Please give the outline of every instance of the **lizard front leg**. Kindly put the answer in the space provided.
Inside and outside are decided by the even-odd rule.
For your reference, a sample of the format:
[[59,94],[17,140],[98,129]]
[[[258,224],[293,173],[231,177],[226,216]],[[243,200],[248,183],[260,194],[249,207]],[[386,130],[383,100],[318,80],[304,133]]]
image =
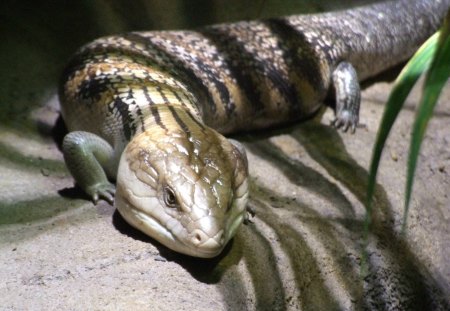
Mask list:
[[65,136],[62,146],[65,162],[69,170],[79,186],[88,194],[96,204],[100,197],[113,204],[115,188],[108,180],[105,172],[108,172],[111,178],[113,175],[112,168],[114,160],[114,151],[110,144],[100,137],[92,133],[81,131],[74,131]]
[[336,98],[335,118],[331,124],[338,128],[342,127],[344,132],[350,128],[354,133],[359,121],[359,111],[361,98],[360,87],[356,71],[350,63],[346,62],[341,62],[332,73],[332,82],[335,90]]

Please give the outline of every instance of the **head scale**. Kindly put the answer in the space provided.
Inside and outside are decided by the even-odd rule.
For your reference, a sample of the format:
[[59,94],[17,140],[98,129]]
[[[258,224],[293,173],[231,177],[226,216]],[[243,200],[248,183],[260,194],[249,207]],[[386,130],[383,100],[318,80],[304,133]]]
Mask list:
[[208,258],[218,255],[233,236],[244,219],[248,193],[247,177],[248,173],[245,151],[234,142],[230,141],[212,129],[206,127],[201,131],[187,134],[178,130],[162,135],[157,131],[147,131],[135,137],[128,145],[122,155],[117,176],[116,207],[124,218],[132,225],[171,249],[189,255]]

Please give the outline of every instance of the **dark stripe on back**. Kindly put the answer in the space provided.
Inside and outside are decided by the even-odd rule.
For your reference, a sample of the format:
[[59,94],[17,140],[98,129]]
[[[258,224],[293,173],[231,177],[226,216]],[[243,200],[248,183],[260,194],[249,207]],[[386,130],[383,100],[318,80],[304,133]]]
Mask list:
[[150,107],[150,111],[157,125],[158,125],[162,128],[167,131],[167,127],[161,122],[161,118],[159,113],[158,108],[157,106],[148,106]]
[[129,141],[131,138],[136,132],[136,126],[133,121],[133,117],[130,115],[129,108],[128,110],[129,105],[125,103],[118,96],[114,99],[113,104],[108,106],[110,114],[111,113],[118,113],[122,121],[123,129],[123,131],[125,138]]
[[149,106],[154,105],[154,103],[151,97],[148,92],[148,88],[147,87],[143,87],[142,89],[145,97],[149,105]]
[[[79,98],[83,100],[87,100],[87,102],[94,101],[98,101],[102,93],[108,90],[108,89],[112,84],[110,76],[101,74],[103,75],[92,75],[87,79],[83,80],[79,85],[77,94]],[[120,77],[118,77],[118,78],[120,82]]]
[[169,105],[168,107],[173,116],[175,120],[182,129],[186,134],[190,135],[191,131],[190,133],[189,127],[185,124],[176,111],[173,106]]
[[172,55],[161,47],[155,44],[145,37],[136,33],[128,33],[123,35],[124,38],[132,42],[135,42],[146,46],[149,51],[153,51],[164,59],[165,64],[158,64],[163,70],[169,73],[173,76],[179,79],[193,90],[195,95],[199,102],[203,102],[209,106],[214,112],[216,107],[215,106],[211,96],[210,97],[208,88],[204,85],[202,80],[196,76],[195,72],[174,56]]
[[[297,30],[284,19],[270,19],[262,21],[265,26],[266,25],[282,44],[280,48],[283,54],[283,58],[290,64],[289,69],[289,76],[296,76],[308,82],[315,90],[316,94],[326,94],[327,90],[323,83],[320,65],[318,61],[319,58],[311,45],[301,31]],[[296,96],[296,98],[290,101],[293,111],[301,111],[302,105],[301,100],[301,96]]]
[[186,107],[187,107],[185,101],[184,103],[184,99],[183,101],[176,90],[175,92],[172,88],[167,88],[169,89],[165,89],[171,92],[181,106]]
[[139,105],[135,105],[136,113],[138,116],[140,120],[141,126],[141,131],[144,132],[145,130],[144,117],[141,109]]
[[190,118],[197,126],[201,128],[202,132],[203,131],[205,130],[205,126],[201,123],[195,118],[194,117],[189,111],[186,111],[187,114]]
[[[216,113],[216,106],[208,88],[205,84],[204,77],[198,77],[193,67],[197,67],[206,77],[209,83],[213,84],[220,97],[220,100],[225,106],[226,111],[229,116],[234,111],[235,107],[234,103],[232,103],[229,91],[225,84],[218,78],[214,68],[209,67],[202,61],[200,57],[187,58],[178,58],[176,55],[153,43],[147,38],[136,33],[130,33],[123,36],[128,40],[142,44],[147,46],[151,49],[157,51],[158,55],[163,55],[166,60],[175,68],[177,72],[171,71],[170,73],[180,79],[186,84],[190,86],[194,86],[194,88],[203,92],[203,98],[198,98],[198,92],[196,92],[196,96],[199,100],[197,101],[207,104],[212,113]],[[193,64],[192,67],[188,64]]]
[[[102,63],[108,58],[108,54],[116,56],[125,56],[137,63],[144,64],[147,66],[154,66],[159,69],[170,74],[174,77],[179,79],[188,86],[195,95],[199,102],[205,103],[214,112],[216,108],[208,89],[195,74],[192,69],[188,68],[184,64],[162,48],[154,44],[147,38],[135,33],[129,33],[122,36],[133,44],[126,46],[112,43],[113,44],[105,46],[101,43],[90,47],[76,54],[65,68],[61,78],[59,93],[63,95],[65,83],[73,79],[76,73],[81,70],[89,64]],[[101,86],[100,93],[106,89],[101,85],[107,85],[110,82],[106,79],[102,81],[93,81],[94,85],[82,86],[88,89],[83,95],[90,98],[90,94],[100,94],[89,90],[90,89],[97,89]],[[147,48],[147,51],[150,55],[142,55],[142,51],[134,45],[133,42],[141,44]],[[164,60],[158,61],[153,55],[158,56]]]
[[156,90],[160,95],[163,100],[164,104],[167,104],[165,105],[169,104],[169,101],[166,96],[162,90],[162,89],[159,85],[155,87]]
[[[230,35],[226,30],[212,27],[207,29],[203,34],[207,36],[214,43],[221,54],[226,59],[227,65],[236,79],[239,86],[244,92],[253,108],[255,113],[264,112],[265,104],[262,95],[259,91],[261,88],[261,82],[268,78],[273,85],[268,87],[274,87],[286,101],[299,105],[298,100],[299,97],[294,86],[283,73],[278,70],[269,60],[259,60],[250,52],[245,47],[245,42],[241,42],[238,38]],[[276,55],[275,50],[272,55]]]
[[[256,90],[258,89],[258,82],[255,81],[250,73],[252,70],[249,65],[249,60],[255,58],[247,52],[242,44],[223,30],[215,28],[208,28],[201,31],[202,35],[209,39],[216,48],[225,61],[227,67],[231,72],[231,76],[235,78],[239,87],[243,90],[249,102],[253,107],[254,112],[258,112],[264,110],[264,105],[261,100],[260,95]],[[224,102],[227,113],[228,115],[235,107],[227,107],[226,102]]]

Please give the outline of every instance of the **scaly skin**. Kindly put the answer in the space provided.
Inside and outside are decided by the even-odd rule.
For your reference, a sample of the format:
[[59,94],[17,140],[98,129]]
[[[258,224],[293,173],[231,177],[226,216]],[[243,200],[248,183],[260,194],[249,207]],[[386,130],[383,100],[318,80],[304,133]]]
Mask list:
[[247,178],[248,172],[245,151],[238,142],[229,140],[221,135],[242,130],[254,130],[308,117],[318,110],[329,93],[336,95],[336,113],[335,126],[354,131],[358,123],[360,96],[359,80],[368,78],[409,58],[422,42],[435,31],[450,4],[450,0],[400,0],[340,12],[211,26],[195,31],[136,32],[98,39],[82,48],[75,56],[63,75],[60,92],[63,117],[70,131],[62,144],[67,165],[79,185],[96,201],[101,197],[112,202],[114,189],[107,177],[118,180],[114,204],[130,224],[178,252],[200,257],[213,257],[220,253],[244,219],[248,192]]

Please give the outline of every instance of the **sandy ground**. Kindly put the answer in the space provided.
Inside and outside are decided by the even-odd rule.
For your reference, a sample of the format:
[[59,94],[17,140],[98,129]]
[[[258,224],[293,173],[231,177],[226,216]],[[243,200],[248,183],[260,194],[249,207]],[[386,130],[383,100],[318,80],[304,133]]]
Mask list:
[[381,168],[376,198],[376,220],[370,236],[368,269],[370,274],[364,279],[360,278],[362,224],[365,212],[362,203],[364,196],[371,150],[389,85],[380,82],[364,92],[361,119],[368,129],[359,129],[355,135],[342,134],[326,125],[332,117],[331,111],[327,111],[320,122],[314,120],[285,129],[238,136],[248,150],[251,179],[251,207],[257,212],[251,224],[242,227],[222,256],[212,260],[200,260],[176,254],[139,233],[126,224],[113,207],[103,202],[95,206],[73,187],[73,180],[64,167],[62,156],[49,129],[53,129],[58,116],[58,101],[54,95],[46,105],[32,112],[35,127],[24,132],[19,128],[2,128],[0,132],[0,280],[1,310],[49,309],[82,310],[136,309],[141,310],[320,310],[369,308],[374,309],[390,309],[397,306],[405,310],[444,309],[450,305],[449,229],[450,201],[448,194],[450,179],[450,136],[449,132],[450,88],[446,86],[446,91],[431,123],[422,150],[405,240],[399,236],[403,205],[404,176],[409,134],[417,92],[409,100],[387,145]]
[[[49,4],[42,11],[29,8],[22,2],[16,5],[16,19],[1,15],[0,21],[15,32],[0,24],[0,34],[8,44],[2,45],[0,63],[0,167],[0,310],[356,310],[450,310],[450,112],[450,83],[446,88],[430,124],[421,152],[405,238],[400,235],[403,211],[403,195],[410,130],[421,88],[415,89],[395,126],[383,156],[376,194],[376,214],[368,245],[367,276],[361,278],[362,229],[365,212],[363,204],[372,149],[383,107],[391,86],[378,82],[364,91],[360,120],[368,126],[353,135],[341,133],[327,126],[333,114],[328,109],[320,120],[313,120],[287,128],[235,136],[247,147],[251,178],[250,206],[256,213],[250,224],[243,226],[222,255],[212,260],[202,260],[176,254],[131,228],[109,204],[102,202],[95,207],[73,184],[73,180],[66,170],[58,144],[62,134],[58,121],[59,109],[56,93],[56,80],[67,58],[82,42],[104,33],[99,30],[103,26],[109,33],[146,26],[128,16],[135,24],[114,23],[116,10],[96,17],[106,9],[97,3],[88,8],[95,13],[86,16],[74,9],[66,16]],[[90,27],[81,25],[75,35],[67,31],[80,19]],[[139,13],[139,5],[135,4],[130,13]],[[40,19],[44,13],[52,16],[52,20]],[[162,9],[151,14],[169,14]],[[88,23],[94,20],[101,26],[95,27]],[[5,6],[0,8],[0,13],[8,12]]]

